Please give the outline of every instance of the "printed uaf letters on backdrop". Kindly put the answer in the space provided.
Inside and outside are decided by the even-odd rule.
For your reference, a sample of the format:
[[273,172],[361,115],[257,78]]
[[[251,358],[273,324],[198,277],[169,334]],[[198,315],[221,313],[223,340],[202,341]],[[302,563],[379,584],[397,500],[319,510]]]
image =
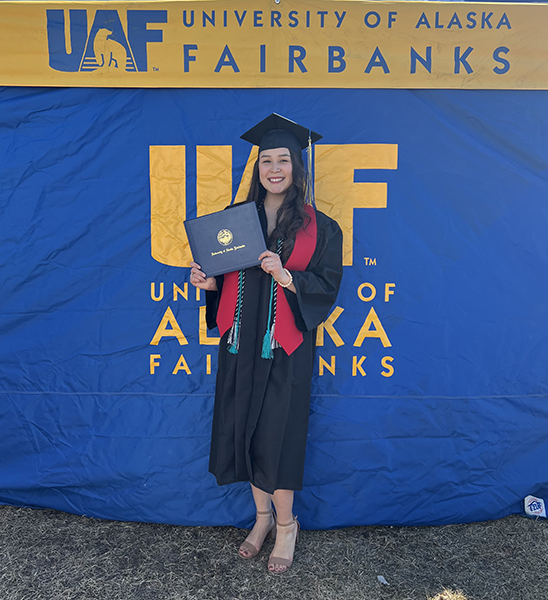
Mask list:
[[[62,9],[48,9],[47,14],[47,28],[49,59],[49,64],[52,69],[67,72],[107,70],[124,70],[128,72],[147,71],[147,42],[162,42],[164,33],[160,30],[147,30],[147,23],[167,23],[167,10],[127,10],[127,37],[117,10],[96,10],[92,26],[88,35],[88,11],[84,9],[76,9],[68,11],[69,15],[68,24],[66,20],[66,12]],[[70,51],[67,50],[65,32],[68,28],[70,39]]]

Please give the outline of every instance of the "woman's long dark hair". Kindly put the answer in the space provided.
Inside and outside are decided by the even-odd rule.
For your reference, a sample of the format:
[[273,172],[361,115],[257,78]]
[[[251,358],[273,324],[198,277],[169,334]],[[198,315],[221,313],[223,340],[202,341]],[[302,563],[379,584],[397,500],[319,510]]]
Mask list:
[[[281,258],[283,262],[287,260],[293,249],[297,232],[304,224],[308,224],[310,219],[305,210],[305,170],[301,156],[289,148],[292,165],[292,183],[286,193],[283,203],[278,211],[276,226],[267,241],[270,250],[276,251],[277,238],[283,238],[283,246]],[[259,172],[259,158],[254,165],[251,183],[246,202],[255,202],[259,207],[266,197],[266,190],[260,181]]]

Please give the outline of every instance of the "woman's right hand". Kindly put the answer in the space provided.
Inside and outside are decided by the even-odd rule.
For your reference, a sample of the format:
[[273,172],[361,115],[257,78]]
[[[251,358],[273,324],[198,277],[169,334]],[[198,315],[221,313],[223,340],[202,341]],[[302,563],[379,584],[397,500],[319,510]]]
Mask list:
[[206,277],[204,272],[201,269],[200,265],[193,261],[190,263],[191,271],[190,276],[190,280],[191,284],[200,289],[208,291],[217,291],[217,283],[215,277]]

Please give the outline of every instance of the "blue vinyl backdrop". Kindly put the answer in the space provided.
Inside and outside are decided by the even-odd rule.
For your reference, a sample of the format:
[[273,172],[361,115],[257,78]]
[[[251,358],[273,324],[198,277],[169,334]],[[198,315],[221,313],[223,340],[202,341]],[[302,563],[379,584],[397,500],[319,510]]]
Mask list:
[[[211,353],[214,373],[217,347],[198,345],[198,302],[192,293],[174,303],[170,287],[188,282],[188,269],[165,266],[151,258],[149,146],[185,145],[187,149],[187,200],[190,217],[195,206],[196,145],[233,145],[234,193],[250,150],[238,136],[266,114],[277,111],[324,134],[323,144],[398,144],[398,169],[383,172],[356,170],[355,181],[388,181],[388,208],[354,210],[354,265],[346,267],[337,305],[344,310],[334,325],[345,344],[337,348],[329,334],[317,353],[328,362],[336,356],[335,375],[316,366],[304,490],[295,499],[305,529],[362,524],[437,524],[491,519],[522,511],[522,499],[529,494],[548,496],[547,409],[547,93],[522,91],[286,90],[147,90],[2,88],[0,94],[1,313],[0,318],[0,503],[59,509],[103,518],[191,524],[250,524],[254,513],[247,484],[219,488],[206,470],[215,375],[206,375],[206,355]],[[152,336],[170,306],[189,343],[181,347],[173,336],[150,347]],[[372,305],[392,345],[385,348],[378,338],[366,338],[358,348],[353,343]],[[356,292],[364,281],[376,287],[376,298],[365,303]],[[151,299],[150,284],[164,282],[166,294],[160,302]],[[182,352],[192,373],[171,374]],[[149,356],[161,353],[161,365],[150,375]],[[380,360],[391,355],[394,373],[388,378]],[[385,283],[396,284],[388,302],[384,302]],[[363,257],[376,257],[376,266],[366,265]]]

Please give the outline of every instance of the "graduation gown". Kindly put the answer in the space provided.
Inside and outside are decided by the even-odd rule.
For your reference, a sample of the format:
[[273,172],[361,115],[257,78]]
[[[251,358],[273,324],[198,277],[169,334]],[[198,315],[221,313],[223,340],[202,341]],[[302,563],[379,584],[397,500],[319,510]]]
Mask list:
[[[342,233],[337,223],[323,213],[316,211],[317,231],[316,247],[306,271],[291,271],[297,294],[284,289],[296,326],[303,334],[303,342],[289,356],[283,348],[274,348],[274,359],[261,358],[262,341],[267,329],[270,296],[271,276],[258,267],[246,268],[241,318],[240,340],[238,354],[230,354],[227,349],[228,331],[220,339],[209,469],[215,476],[219,485],[247,481],[271,495],[276,489],[301,490],[302,484],[309,415],[310,393],[315,351],[316,327],[324,321],[336,299],[342,276]],[[206,318],[209,329],[215,327],[218,305],[223,277],[217,279],[219,292],[206,292]],[[266,240],[267,220],[263,209],[259,207],[259,216]]]

